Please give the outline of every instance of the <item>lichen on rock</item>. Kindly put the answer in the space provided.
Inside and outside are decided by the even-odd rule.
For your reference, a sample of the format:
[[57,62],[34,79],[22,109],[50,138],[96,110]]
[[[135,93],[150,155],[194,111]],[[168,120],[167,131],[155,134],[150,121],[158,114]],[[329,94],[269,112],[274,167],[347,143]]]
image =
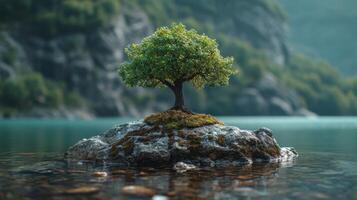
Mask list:
[[256,162],[282,162],[291,160],[297,157],[297,152],[292,148],[280,147],[273,136],[272,131],[266,128],[261,128],[255,131],[244,130],[231,126],[225,126],[221,124],[214,124],[191,128],[179,128],[180,126],[170,129],[164,124],[150,124],[141,120],[117,126],[100,135],[87,139],[82,140],[73,146],[69,148],[66,154],[66,159],[83,160],[90,160],[110,162],[125,166],[149,166],[153,167],[172,166],[179,162],[200,167],[215,167],[234,166]]

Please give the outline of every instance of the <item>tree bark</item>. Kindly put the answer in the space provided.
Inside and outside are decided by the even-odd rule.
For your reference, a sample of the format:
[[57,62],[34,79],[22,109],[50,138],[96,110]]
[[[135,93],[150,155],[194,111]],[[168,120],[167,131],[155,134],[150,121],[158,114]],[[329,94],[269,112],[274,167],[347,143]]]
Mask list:
[[175,98],[175,103],[171,110],[178,110],[187,112],[184,106],[184,102],[183,89],[183,82],[178,82],[174,84],[174,86],[170,89],[173,91]]
[[183,88],[183,84],[185,80],[179,80],[175,82],[172,84],[169,82],[165,80],[160,80],[162,84],[166,85],[167,87],[171,89],[171,90],[174,94],[175,98],[175,103],[173,107],[168,110],[177,110],[192,114],[194,113],[184,107],[184,103]]

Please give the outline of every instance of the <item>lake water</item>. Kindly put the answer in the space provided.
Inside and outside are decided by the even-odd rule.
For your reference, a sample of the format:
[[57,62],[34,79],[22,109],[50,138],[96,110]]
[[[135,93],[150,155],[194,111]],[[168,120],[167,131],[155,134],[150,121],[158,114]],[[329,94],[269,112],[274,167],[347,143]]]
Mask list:
[[[220,117],[226,124],[238,126],[245,129],[255,129],[263,126],[271,128],[281,146],[294,146],[300,155],[294,162],[281,164],[258,164],[226,169],[205,169],[180,175],[170,169],[163,169],[157,170],[149,168],[133,169],[119,169],[114,166],[110,166],[78,162],[67,162],[62,159],[64,151],[79,140],[100,133],[116,124],[132,120],[127,118],[117,119],[99,119],[88,121],[47,120],[4,120],[0,122],[0,199],[153,199],[157,200],[172,199],[340,199],[357,199],[357,118],[351,117],[298,118],[294,117]],[[122,188],[129,185],[144,186],[154,193],[154,197],[142,195],[130,195],[123,193]],[[93,177],[94,171],[104,171],[108,173],[108,177]]]

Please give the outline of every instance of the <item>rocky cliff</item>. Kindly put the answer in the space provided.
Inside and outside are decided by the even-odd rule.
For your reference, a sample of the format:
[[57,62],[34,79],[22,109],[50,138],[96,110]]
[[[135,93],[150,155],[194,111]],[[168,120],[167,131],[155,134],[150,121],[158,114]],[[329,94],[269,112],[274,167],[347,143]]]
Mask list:
[[238,0],[240,1],[231,0],[215,1],[217,0],[199,1],[195,3],[188,0],[176,0],[176,7],[184,9],[191,8],[192,12],[177,14],[175,17],[181,20],[189,20],[193,15],[199,23],[203,23],[203,27],[207,24],[213,23],[214,26],[207,28],[208,33],[211,28],[215,35],[221,34],[245,41],[252,45],[252,46],[265,52],[272,61],[281,65],[287,61],[289,56],[289,52],[286,39],[287,27],[286,17],[284,12],[275,1],[267,0]]
[[86,99],[90,102],[91,112],[98,116],[139,115],[138,108],[125,97],[124,93],[128,92],[134,95],[145,91],[136,89],[128,91],[122,86],[117,75],[117,68],[120,62],[124,61],[124,49],[130,42],[137,42],[150,33],[153,29],[146,14],[138,8],[137,9],[122,7],[123,11],[117,16],[113,20],[110,26],[101,28],[89,33],[80,33],[61,35],[50,39],[39,37],[35,35],[25,35],[20,32],[3,32],[6,46],[2,44],[3,51],[14,51],[16,55],[15,63],[10,66],[4,62],[0,62],[0,65],[2,78],[12,77],[16,76],[16,72],[21,73],[25,70],[39,72],[46,78],[58,82],[65,82],[70,89],[78,92]]
[[[155,21],[153,16],[143,4],[130,4],[123,1],[118,15],[114,17],[109,25],[86,32],[79,32],[59,35],[50,38],[46,38],[33,34],[24,33],[18,30],[2,31],[0,47],[1,56],[0,61],[0,75],[2,79],[14,79],[19,73],[38,72],[47,79],[59,83],[64,83],[69,90],[79,93],[87,102],[84,111],[95,116],[108,116],[139,115],[167,108],[170,103],[170,98],[164,95],[160,91],[137,88],[129,89],[122,85],[117,75],[117,66],[125,60],[124,49],[129,43],[138,42],[145,36],[149,35],[160,22]],[[239,1],[228,1],[210,1],[215,10],[206,10],[198,5],[189,1],[174,1],[178,11],[185,10],[181,8],[197,9],[193,16],[197,22],[203,23],[202,29],[213,33],[219,37],[223,34],[230,39],[244,40],[255,48],[264,52],[272,62],[279,64],[285,63],[289,56],[287,45],[285,40],[286,30],[286,23],[282,14],[278,12],[271,6],[259,0],[249,1],[245,0]],[[293,90],[282,86],[277,78],[270,74],[257,79],[254,84],[238,86],[233,84],[231,88],[241,95],[236,99],[230,99],[230,103],[238,115],[263,114],[295,115],[309,113],[304,112],[298,96]],[[188,23],[190,14],[182,12],[170,15],[173,20],[178,20]],[[6,62],[11,51],[14,58],[12,62]],[[210,29],[208,23],[217,25]],[[196,101],[188,95],[188,101]],[[32,111],[26,111],[31,115]],[[170,12],[170,8],[165,11]]]

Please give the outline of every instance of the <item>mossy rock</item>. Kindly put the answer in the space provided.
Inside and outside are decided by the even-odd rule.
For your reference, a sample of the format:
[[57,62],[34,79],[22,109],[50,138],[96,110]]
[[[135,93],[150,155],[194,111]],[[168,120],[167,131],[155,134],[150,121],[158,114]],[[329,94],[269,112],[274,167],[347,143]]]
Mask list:
[[[80,141],[75,145],[69,148],[64,157],[70,160],[83,160],[100,161],[114,163],[124,167],[155,167],[159,168],[173,166],[178,162],[187,162],[201,167],[222,167],[239,166],[253,162],[284,162],[291,161],[298,156],[297,152],[292,148],[280,148],[270,130],[266,128],[261,128],[255,131],[242,130],[237,127],[231,126],[214,125],[192,128],[184,128],[176,130],[166,128],[161,125],[149,125],[142,120],[140,120],[117,126],[102,134],[88,139],[84,139]],[[172,117],[176,114],[182,116],[187,120],[196,116],[193,114],[164,112],[149,116],[146,120],[153,119],[157,119],[154,122],[163,124],[172,121],[160,119],[165,116],[170,119],[167,115]],[[187,125],[184,120],[175,123],[184,126],[194,126],[192,125]]]
[[169,129],[195,128],[210,125],[216,124],[225,125],[220,121],[214,117],[210,115],[204,114],[193,114],[181,111],[175,110],[170,110],[168,111],[162,112],[149,115],[149,116],[145,117],[144,122],[150,125],[161,125]]

